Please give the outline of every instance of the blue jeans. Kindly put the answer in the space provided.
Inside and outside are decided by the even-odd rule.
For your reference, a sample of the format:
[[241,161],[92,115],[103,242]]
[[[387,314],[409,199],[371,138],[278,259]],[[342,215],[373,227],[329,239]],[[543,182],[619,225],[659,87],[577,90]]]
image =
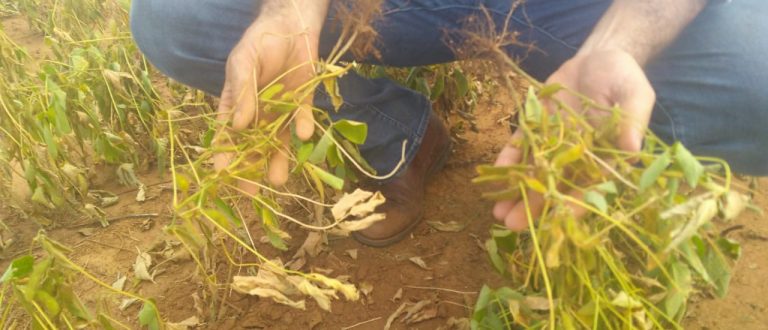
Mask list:
[[[768,175],[768,75],[768,38],[768,9],[763,0],[741,0],[728,3],[712,3],[685,29],[677,40],[646,66],[646,72],[657,94],[657,101],[649,128],[666,142],[681,141],[696,154],[724,158],[736,172],[755,175]],[[132,28],[135,40],[150,61],[163,72],[181,82],[217,96],[223,87],[225,64],[229,53],[256,15],[259,0],[132,0]],[[511,7],[512,0],[385,0],[383,14],[373,25],[380,35],[381,58],[355,59],[364,62],[395,66],[412,66],[454,61],[456,56],[444,42],[444,31],[459,30],[465,18],[480,14],[480,7],[486,7],[500,28]],[[412,159],[419,147],[431,109],[430,102],[422,95],[383,79],[368,79],[352,74],[341,79],[340,88],[345,103],[339,112],[329,111],[333,119],[345,118],[368,123],[369,138],[361,148],[362,155],[381,173],[388,173],[400,159],[402,141],[408,139],[407,161]],[[611,0],[528,0],[513,13],[510,29],[519,33],[519,41],[536,47],[511,46],[507,51],[534,77],[544,80],[576,52],[610,4]],[[338,37],[326,28],[321,37],[321,56],[329,52]],[[328,99],[319,92],[315,104],[322,109],[332,109]],[[327,21],[335,20],[332,12]]]

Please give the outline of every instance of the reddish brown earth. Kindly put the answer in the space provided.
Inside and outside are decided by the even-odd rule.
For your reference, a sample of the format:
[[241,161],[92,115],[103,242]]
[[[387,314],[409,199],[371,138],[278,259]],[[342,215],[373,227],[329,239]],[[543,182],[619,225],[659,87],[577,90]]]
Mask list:
[[[222,329],[333,329],[346,328],[362,323],[354,329],[381,329],[389,316],[404,302],[433,301],[429,308],[437,309],[435,318],[411,325],[395,322],[395,329],[435,329],[445,324],[450,317],[468,317],[478,291],[484,283],[499,287],[505,283],[492,269],[480,245],[488,236],[488,229],[493,220],[490,214],[491,203],[480,198],[481,189],[470,183],[476,165],[491,162],[508,135],[507,128],[498,123],[507,111],[503,105],[488,101],[477,110],[479,132],[467,132],[462,136],[469,141],[456,147],[446,169],[429,184],[425,220],[469,223],[463,231],[456,233],[437,232],[425,223],[420,224],[411,236],[397,245],[383,249],[363,246],[350,239],[333,240],[318,257],[310,259],[305,269],[317,268],[332,270],[331,276],[349,275],[352,282],[372,286],[372,293],[360,302],[334,301],[331,312],[324,312],[311,301],[306,311],[295,310],[272,302],[229,292],[226,302],[212,308],[200,302],[205,290],[199,285],[201,281],[193,262],[183,256],[164,262],[154,282],[129,283],[125,288],[157,300],[160,311],[168,321],[177,322],[192,316],[209,321],[210,311],[217,310],[213,323],[203,324],[201,328]],[[143,176],[142,181],[149,186],[147,202],[134,202],[135,190],[108,184],[98,188],[121,194],[121,203],[106,210],[110,217],[154,213],[160,216],[117,220],[105,229],[97,225],[81,225],[85,221],[77,218],[59,219],[46,232],[53,238],[73,248],[72,259],[105,282],[111,283],[121,274],[131,275],[138,251],[148,251],[173,238],[162,231],[171,221],[171,193],[167,189],[169,177],[150,173]],[[768,323],[768,285],[765,280],[768,263],[768,224],[759,213],[747,212],[733,223],[724,226],[743,225],[728,236],[741,241],[743,249],[742,259],[736,266],[730,292],[724,300],[714,300],[709,297],[696,296],[684,324],[691,329],[764,329]],[[21,219],[12,212],[0,210],[0,220],[8,226],[16,242],[0,256],[0,268],[4,269],[11,258],[28,251],[31,240],[40,228],[33,221]],[[35,48],[35,40],[23,23],[12,20],[3,22],[11,36],[38,54],[44,50]],[[92,282],[82,281],[79,285],[83,298],[91,302],[101,299],[100,290]],[[134,325],[139,306],[135,305],[112,315]],[[768,210],[768,180],[762,180],[755,203]],[[289,260],[306,234],[294,230],[293,248],[288,252],[269,255]],[[430,269],[424,270],[407,259],[416,256],[421,257]],[[395,301],[391,298],[402,288],[402,299]],[[346,251],[357,250],[357,260],[352,259]],[[41,255],[41,251],[32,248],[33,255]],[[85,229],[88,236],[78,232]]]

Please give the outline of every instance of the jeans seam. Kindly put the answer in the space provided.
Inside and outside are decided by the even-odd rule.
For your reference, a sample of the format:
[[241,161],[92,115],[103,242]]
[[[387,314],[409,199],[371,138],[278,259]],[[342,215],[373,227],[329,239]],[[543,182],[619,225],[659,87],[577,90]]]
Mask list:
[[677,126],[678,118],[674,114],[674,112],[668,110],[668,109],[661,101],[657,99],[656,104],[662,112],[669,120],[672,133],[672,139],[675,141],[680,141],[684,145],[686,145],[684,135],[685,129],[684,131],[684,126]]

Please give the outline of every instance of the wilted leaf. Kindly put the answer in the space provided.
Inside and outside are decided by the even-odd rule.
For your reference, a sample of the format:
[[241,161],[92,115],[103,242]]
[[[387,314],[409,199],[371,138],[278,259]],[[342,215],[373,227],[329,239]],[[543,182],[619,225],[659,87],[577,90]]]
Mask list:
[[[550,303],[548,298],[544,297],[532,296],[526,296],[523,300],[523,304],[530,309],[536,311],[547,311],[551,309]],[[553,305],[557,306],[557,301],[553,301]]]
[[717,201],[713,199],[709,199],[702,202],[698,207],[692,218],[681,227],[671,232],[672,240],[664,252],[668,252],[677,247],[681,243],[696,234],[701,226],[711,221],[717,214],[718,210]]
[[631,297],[625,292],[621,291],[615,296],[611,302],[615,306],[620,307],[628,309],[633,309],[640,308],[643,306],[641,302],[636,299]]
[[358,217],[366,216],[374,212],[375,208],[383,204],[386,200],[380,192],[375,193],[366,191],[357,188],[352,194],[345,193],[343,197],[332,207],[331,211],[334,218],[337,221],[345,219],[351,216]]
[[87,237],[91,236],[95,234],[95,229],[93,228],[84,228],[77,231],[77,232],[86,237]]
[[149,270],[152,264],[152,260],[151,256],[147,253],[139,251],[139,253],[133,266],[134,270],[134,274],[137,279],[144,280],[154,282],[154,274],[150,274]]
[[[423,300],[411,305],[404,311],[406,315],[403,320],[406,324],[410,324],[418,321],[412,321],[415,319],[421,314],[423,314],[426,307],[432,304],[432,300]],[[430,314],[432,312],[427,312]],[[435,313],[436,315],[436,310]]]
[[359,220],[347,220],[339,224],[338,227],[341,231],[351,232],[358,231],[365,229],[371,226],[375,223],[386,219],[386,214],[382,213],[376,213]]
[[122,300],[121,299],[121,303],[118,308],[121,310],[125,310],[131,306],[139,300],[135,298],[127,298]]
[[750,199],[749,196],[740,193],[735,191],[729,191],[725,196],[725,202],[722,209],[723,216],[725,220],[732,220],[747,208]]
[[123,275],[124,276],[120,276],[114,283],[112,283],[111,287],[117,290],[121,290],[120,291],[124,290],[124,287],[127,280],[127,277]]
[[188,329],[196,327],[200,325],[200,322],[197,316],[192,316],[180,322],[176,323],[167,323],[167,325],[168,329],[173,330],[188,330]]
[[391,299],[392,302],[395,302],[402,299],[403,293],[403,289],[401,288],[400,287]]
[[438,221],[427,221],[428,225],[439,231],[444,232],[459,232],[467,227],[468,223],[461,223],[457,221],[442,222]]
[[424,260],[420,257],[416,256],[417,257],[413,257],[409,258],[410,261],[418,266],[423,269],[427,270],[431,270],[432,269],[428,267]]
[[385,330],[389,330],[391,328],[392,324],[399,316],[403,314],[405,310],[408,305],[407,303],[402,303],[395,311],[389,316],[385,325],[383,329]]
[[140,184],[135,200],[138,202],[142,202],[146,201],[146,190],[145,185],[141,184]]

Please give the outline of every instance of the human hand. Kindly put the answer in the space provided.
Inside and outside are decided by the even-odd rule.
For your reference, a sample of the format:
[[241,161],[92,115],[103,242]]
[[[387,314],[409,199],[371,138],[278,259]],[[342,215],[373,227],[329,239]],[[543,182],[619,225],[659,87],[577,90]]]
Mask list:
[[[280,7],[276,13],[263,13],[245,32],[241,40],[230,53],[226,66],[226,79],[218,108],[217,118],[220,122],[231,123],[232,131],[241,131],[262,121],[270,122],[275,119],[276,115],[260,112],[258,102],[258,92],[270,83],[276,82],[282,84],[285,91],[292,91],[310,81],[315,75],[314,65],[318,59],[319,34],[325,15],[303,15],[293,8]],[[301,104],[296,111],[294,118],[296,136],[302,140],[308,140],[314,134],[314,122],[312,112],[313,92],[309,91],[297,101]],[[268,162],[267,180],[273,185],[282,185],[287,181],[289,170],[289,155],[278,147]],[[226,168],[235,156],[231,153],[220,153],[214,156],[214,167],[218,170]],[[225,129],[220,131],[215,140],[217,146],[234,145],[233,139]],[[258,190],[255,185],[241,181],[238,186],[246,193],[253,194]],[[282,127],[278,138],[286,145],[290,138],[290,128]],[[250,159],[244,166],[256,160]]]
[[[641,148],[644,134],[649,122],[655,101],[655,93],[640,65],[630,54],[619,50],[601,50],[576,56],[562,65],[559,69],[548,78],[546,84],[559,84],[572,91],[582,94],[599,105],[607,107],[617,105],[624,111],[618,128],[617,147],[629,152],[637,152]],[[503,221],[508,228],[519,231],[528,227],[528,221],[525,202],[515,200],[505,200],[496,202],[493,211],[494,216],[498,221]],[[507,144],[500,153],[495,163],[496,166],[507,166],[519,163],[523,154],[521,150]],[[538,217],[544,206],[545,197],[541,194],[528,190],[528,206],[531,216]],[[552,97],[560,100],[569,107],[577,111],[583,108],[582,99],[566,90],[562,90]],[[597,109],[583,109],[591,124],[597,126],[608,114]],[[522,131],[519,130],[513,134],[513,139],[523,138]],[[584,210],[575,210],[580,214]]]

